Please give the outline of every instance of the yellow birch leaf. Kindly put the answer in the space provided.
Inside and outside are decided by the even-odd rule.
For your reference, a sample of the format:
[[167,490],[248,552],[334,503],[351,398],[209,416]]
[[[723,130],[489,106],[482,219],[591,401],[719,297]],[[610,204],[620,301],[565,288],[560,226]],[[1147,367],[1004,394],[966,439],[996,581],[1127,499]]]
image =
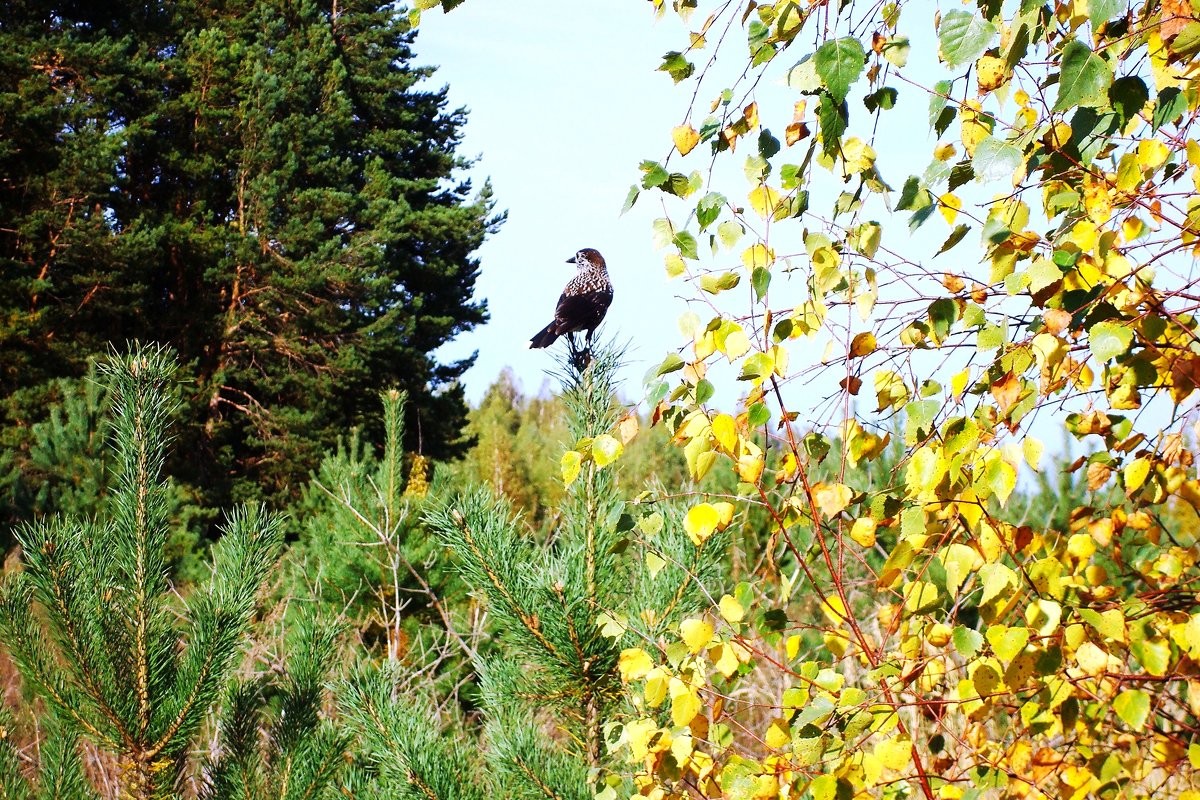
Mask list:
[[684,520],[684,528],[687,535],[695,545],[699,546],[715,532],[719,521],[718,511],[710,503],[701,503],[688,510]]
[[645,760],[649,752],[649,741],[658,734],[658,726],[654,720],[647,718],[642,718],[626,723],[624,734],[629,747],[631,756],[637,761]]
[[897,736],[879,742],[874,749],[874,754],[880,761],[884,767],[896,771],[905,770],[911,761],[912,746],[911,741],[907,736]]
[[986,94],[1000,87],[1008,79],[1005,59],[993,56],[984,55],[976,63],[976,73],[978,84],[978,90],[980,95]]
[[737,472],[739,480],[743,482],[752,484],[757,482],[761,476],[765,467],[765,456],[760,453],[747,453],[739,457],[737,465]]
[[690,734],[684,734],[673,737],[670,747],[671,752],[675,759],[676,763],[682,766],[686,765],[693,751],[694,747],[693,740]]
[[847,173],[854,174],[868,170],[873,166],[876,156],[875,151],[867,144],[857,137],[851,137],[843,142],[841,149],[841,155],[844,160],[845,169]]
[[849,618],[841,598],[835,595],[829,595],[821,605],[821,609],[825,617],[833,626],[840,626],[845,624]]
[[1182,626],[1181,636],[1182,640],[1181,645],[1186,649],[1193,660],[1200,658],[1200,614],[1193,614],[1189,618],[1187,623]]
[[1074,225],[1071,232],[1071,240],[1084,252],[1090,252],[1096,245],[1099,239],[1099,234],[1096,225],[1087,220],[1082,220]]
[[681,727],[688,725],[701,711],[702,705],[699,697],[694,689],[677,678],[671,678],[668,691],[671,697],[671,713],[674,724]]
[[1008,567],[999,563],[986,563],[979,568],[979,574],[983,587],[983,593],[978,604],[982,606],[987,605],[991,600],[1015,589],[1019,584],[1016,574]]
[[660,667],[654,667],[645,675],[645,683],[644,698],[648,707],[657,708],[662,704],[666,697],[669,676],[667,672]]
[[1106,671],[1108,664],[1108,654],[1092,642],[1086,641],[1077,648],[1075,655],[1076,661],[1084,673],[1088,675],[1100,675]]
[[945,143],[937,146],[934,151],[935,158],[940,161],[947,161],[953,158],[956,154],[956,149],[952,143]]
[[719,608],[722,618],[731,624],[740,622],[744,617],[745,612],[743,607],[731,594],[724,594],[719,601]]
[[578,477],[580,473],[582,464],[582,454],[577,451],[571,450],[564,453],[561,459],[560,466],[562,478],[566,486],[570,486]]
[[622,651],[619,657],[618,668],[622,681],[626,683],[643,677],[653,668],[654,663],[650,655],[640,648],[627,648]]
[[700,140],[698,132],[689,124],[685,124],[675,127],[672,132],[672,140],[682,156],[686,156],[696,145]]
[[1044,450],[1043,444],[1037,439],[1028,435],[1022,443],[1022,449],[1024,458],[1027,464],[1035,471],[1040,471],[1039,466]]
[[902,376],[892,371],[881,370],[874,373],[874,384],[878,405],[876,411],[883,411],[889,408],[900,408],[908,402],[910,395]]
[[876,542],[876,531],[877,525],[876,521],[869,517],[863,517],[855,520],[851,528],[850,536],[853,541],[862,547],[867,548],[873,547]]
[[737,672],[740,663],[733,649],[727,644],[720,644],[710,650],[710,656],[714,666],[724,677],[728,678]]
[[1110,218],[1112,207],[1108,183],[1103,177],[1097,178],[1093,177],[1090,172],[1084,176],[1083,187],[1084,203],[1088,218],[1097,225],[1102,225]]
[[834,517],[847,507],[854,495],[853,490],[844,484],[834,484],[816,483],[812,488],[814,501],[826,518]]
[[976,550],[963,543],[952,543],[945,548],[941,557],[944,565],[946,576],[946,588],[949,595],[955,596],[968,577],[983,565],[983,559]]
[[675,278],[685,273],[686,267],[684,260],[678,253],[669,253],[664,255],[664,263],[667,274],[669,278]]
[[1039,333],[1033,340],[1031,344],[1035,360],[1039,367],[1056,366],[1061,362],[1067,353],[1067,347],[1061,339],[1048,333]]
[[651,551],[647,551],[645,555],[645,562],[651,579],[655,578],[662,568],[666,566],[667,562],[657,554]]
[[987,640],[998,658],[1005,662],[1009,662],[1018,654],[1023,651],[1029,640],[1030,632],[1028,628],[1022,627],[1008,627],[1003,625],[995,624],[988,627],[985,634]]
[[631,412],[620,420],[617,427],[620,440],[623,444],[627,444],[635,438],[639,430],[640,422],[636,413]]
[[962,200],[952,193],[946,193],[939,198],[939,209],[948,224],[953,224],[958,214],[962,207]]
[[947,463],[939,454],[940,449],[928,446],[921,446],[912,456],[906,469],[905,479],[909,493],[913,495],[934,490],[945,476],[947,471]]
[[1143,485],[1148,477],[1151,465],[1149,460],[1145,458],[1138,458],[1124,467],[1123,474],[1125,482],[1126,494],[1131,495]]
[[955,504],[956,509],[970,528],[974,530],[982,518],[983,504],[977,493],[972,489],[965,489],[959,496]]
[[735,420],[729,414],[719,414],[712,421],[712,432],[721,448],[728,453],[732,453],[737,445],[738,437]]
[[965,391],[969,384],[970,376],[969,367],[951,377],[951,393],[956,397],[960,397]]
[[863,332],[854,336],[851,343],[849,351],[849,358],[857,358],[865,356],[875,351],[876,347],[876,338],[871,332]]
[[717,530],[724,530],[731,523],[735,509],[734,505],[726,501],[720,501],[712,504],[717,514]]
[[774,749],[781,749],[791,743],[791,734],[786,720],[781,718],[776,718],[769,726],[765,738],[765,742],[768,747]]
[[[803,638],[798,635],[793,635],[788,637],[785,643],[785,652],[789,660],[795,659],[799,651],[800,646]],[[1196,647],[1200,648],[1200,639]]]
[[773,249],[767,247],[761,243],[757,243],[743,250],[742,257],[742,261],[744,265],[748,270],[752,270],[758,267],[770,267],[775,261],[775,254]]
[[681,638],[692,654],[696,654],[709,644],[712,639],[714,631],[712,625],[702,620],[696,619],[686,619],[680,625]]
[[771,217],[780,201],[780,196],[777,191],[763,183],[749,193],[748,199],[752,208],[764,219]]
[[725,336],[724,343],[723,352],[731,363],[749,351],[750,347],[750,342],[744,331],[740,327],[735,330],[731,331]]
[[968,100],[959,108],[960,124],[960,138],[969,156],[973,157],[977,145],[991,133],[991,125],[986,122],[981,113],[981,104],[975,100]]
[[919,580],[908,583],[903,590],[905,601],[904,606],[906,611],[910,616],[931,608],[937,603],[939,595],[937,588],[934,584]]
[[1137,152],[1138,165],[1148,172],[1158,169],[1166,162],[1170,155],[1170,150],[1166,144],[1156,139],[1143,139],[1138,143]]
[[603,434],[595,438],[592,445],[592,457],[597,466],[602,468],[610,464],[620,456],[624,448],[620,441],[608,434]]
[[743,110],[743,116],[749,128],[753,129],[758,126],[759,122],[757,102],[752,102]]

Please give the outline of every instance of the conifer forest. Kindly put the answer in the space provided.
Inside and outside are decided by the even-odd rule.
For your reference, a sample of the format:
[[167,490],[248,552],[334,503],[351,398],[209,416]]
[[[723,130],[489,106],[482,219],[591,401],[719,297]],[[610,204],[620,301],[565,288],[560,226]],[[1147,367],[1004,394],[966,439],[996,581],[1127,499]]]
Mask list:
[[[626,165],[611,214],[647,213],[639,264],[617,276],[613,311],[591,339],[594,320],[537,351],[552,379],[501,371],[474,401],[464,384],[475,358],[448,358],[444,347],[489,324],[484,244],[505,235],[505,187],[476,179],[462,141],[472,121],[420,57],[422,25],[454,25],[460,0],[182,0],[172,3],[11,0],[0,14],[0,799],[712,800],[1052,800],[1200,797],[1200,0],[625,0],[675,42],[643,78],[672,92],[674,125],[621,124],[654,157]],[[653,353],[644,380],[629,380],[630,338],[617,308],[639,279],[669,286],[674,341]]]

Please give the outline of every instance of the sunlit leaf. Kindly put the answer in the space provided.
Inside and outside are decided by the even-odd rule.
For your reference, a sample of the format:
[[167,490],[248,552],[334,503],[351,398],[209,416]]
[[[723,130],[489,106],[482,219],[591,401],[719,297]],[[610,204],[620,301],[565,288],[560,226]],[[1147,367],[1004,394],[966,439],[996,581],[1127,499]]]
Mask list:
[[1063,50],[1061,62],[1062,68],[1058,93],[1053,110],[1062,111],[1079,106],[1092,106],[1107,102],[1107,91],[1113,80],[1112,71],[1104,60],[1080,40],[1072,40]]
[[816,71],[825,86],[838,102],[844,101],[851,86],[863,71],[865,63],[865,51],[856,37],[845,37],[827,41],[818,48],[813,58]]
[[970,12],[958,9],[954,9],[943,14],[938,28],[939,54],[949,67],[956,68],[973,62],[980,57],[990,44],[997,34],[997,28],[992,23]]

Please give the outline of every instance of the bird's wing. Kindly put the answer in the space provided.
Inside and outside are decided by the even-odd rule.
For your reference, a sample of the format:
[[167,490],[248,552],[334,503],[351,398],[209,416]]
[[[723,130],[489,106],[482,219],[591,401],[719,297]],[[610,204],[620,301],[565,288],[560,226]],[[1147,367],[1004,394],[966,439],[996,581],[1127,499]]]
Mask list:
[[613,295],[611,289],[573,294],[564,293],[560,296],[555,313],[556,326],[560,334],[595,328],[603,318],[612,300]]

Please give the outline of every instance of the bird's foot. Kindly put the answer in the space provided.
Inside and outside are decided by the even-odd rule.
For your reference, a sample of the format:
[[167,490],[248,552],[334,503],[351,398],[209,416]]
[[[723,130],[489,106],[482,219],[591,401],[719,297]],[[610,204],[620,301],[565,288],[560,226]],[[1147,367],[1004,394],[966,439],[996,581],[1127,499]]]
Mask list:
[[569,357],[572,368],[581,374],[592,363],[591,346],[589,339],[581,348],[573,334],[568,337],[569,349]]

